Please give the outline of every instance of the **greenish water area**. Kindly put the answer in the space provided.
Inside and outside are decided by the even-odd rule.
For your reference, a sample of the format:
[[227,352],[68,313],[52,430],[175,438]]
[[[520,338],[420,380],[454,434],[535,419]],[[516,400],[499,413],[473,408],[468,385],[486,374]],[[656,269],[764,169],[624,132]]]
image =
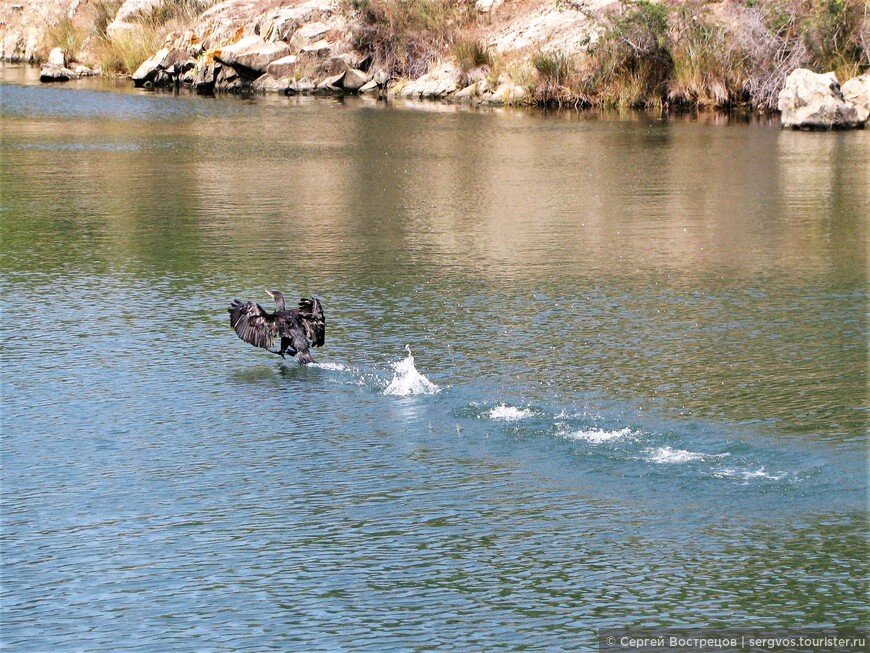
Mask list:
[[[0,68],[0,289],[2,293],[2,630],[0,644],[7,651],[595,651],[597,629],[608,627],[867,627],[868,225],[870,206],[870,132],[800,133],[781,130],[775,118],[473,111],[440,104],[391,105],[360,99],[206,97],[138,92],[125,83],[90,80],[40,87],[25,68]],[[322,298],[328,334],[315,365],[301,366],[243,343],[230,328],[226,308],[234,296],[269,304],[263,288]]]

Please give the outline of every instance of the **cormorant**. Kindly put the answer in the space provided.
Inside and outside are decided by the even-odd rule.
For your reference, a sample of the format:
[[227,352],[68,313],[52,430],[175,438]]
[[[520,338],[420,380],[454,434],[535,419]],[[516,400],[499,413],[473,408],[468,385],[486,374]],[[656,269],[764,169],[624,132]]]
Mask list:
[[[257,303],[234,299],[228,309],[231,325],[241,339],[253,345],[285,357],[285,352],[295,357],[300,364],[314,363],[314,359],[309,351],[309,347],[321,347],[325,340],[325,318],[320,301],[316,298],[301,298],[298,309],[286,310],[284,297],[281,292],[265,290],[276,303],[277,309],[274,313],[270,313]],[[280,336],[280,350],[276,351],[270,350],[277,336]]]

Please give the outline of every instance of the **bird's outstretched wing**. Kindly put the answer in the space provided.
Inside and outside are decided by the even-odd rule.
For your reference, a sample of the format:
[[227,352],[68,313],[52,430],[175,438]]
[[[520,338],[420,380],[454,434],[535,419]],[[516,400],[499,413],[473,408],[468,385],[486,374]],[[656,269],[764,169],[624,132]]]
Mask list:
[[267,349],[271,348],[278,333],[278,323],[277,314],[267,312],[257,303],[234,299],[228,309],[231,325],[241,339],[255,346]]
[[323,346],[325,339],[326,324],[324,315],[320,301],[316,298],[301,298],[299,304],[299,310],[303,325],[305,329],[306,335],[312,346],[318,347]]

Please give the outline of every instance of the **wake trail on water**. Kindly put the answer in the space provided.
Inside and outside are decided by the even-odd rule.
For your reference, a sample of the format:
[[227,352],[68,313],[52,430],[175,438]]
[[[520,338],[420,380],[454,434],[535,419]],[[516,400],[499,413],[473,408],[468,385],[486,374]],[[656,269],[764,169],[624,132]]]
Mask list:
[[[772,451],[738,452],[746,446],[738,442],[720,443],[711,451],[695,438],[684,439],[669,429],[663,430],[635,425],[619,424],[619,420],[608,420],[595,411],[570,412],[565,408],[507,404],[472,401],[468,406],[466,416],[504,424],[512,435],[529,437],[554,436],[572,443],[603,464],[633,466],[639,464],[666,476],[691,476],[739,482],[744,485],[753,482],[798,481],[811,472],[785,471],[781,465],[789,465]],[[770,464],[780,468],[772,471],[761,462],[765,457]]]
[[708,454],[680,449],[676,449],[669,446],[646,450],[646,460],[659,464],[677,464],[696,461],[706,461],[724,458],[730,456],[728,452],[717,454]]
[[[501,424],[514,435],[553,436],[571,442],[606,464],[641,464],[669,475],[690,475],[747,484],[753,482],[796,481],[807,474],[786,471],[778,464],[760,451],[755,454],[738,453],[740,443],[719,444],[714,451],[702,451],[709,448],[691,438],[676,437],[673,431],[614,422],[593,411],[571,412],[564,408],[484,401],[471,401],[455,415],[459,417],[478,419]],[[437,394],[443,389],[424,375],[416,366],[410,347],[406,345],[407,357],[390,364],[392,377],[382,369],[361,368],[337,362],[314,363],[310,366],[336,374],[341,382],[366,387],[384,396],[407,397]],[[765,462],[777,466],[772,470],[765,466]]]
[[595,444],[619,440],[636,439],[638,434],[630,428],[626,428],[609,430],[598,428],[583,429],[569,432],[560,431],[559,435],[568,439],[584,441]]
[[349,370],[348,366],[340,363],[333,362],[319,363],[316,362],[311,364],[310,363],[311,367],[332,371],[343,372]]
[[502,403],[489,410],[487,414],[490,419],[511,422],[522,420],[536,415],[536,412],[529,408],[520,408],[506,405]]

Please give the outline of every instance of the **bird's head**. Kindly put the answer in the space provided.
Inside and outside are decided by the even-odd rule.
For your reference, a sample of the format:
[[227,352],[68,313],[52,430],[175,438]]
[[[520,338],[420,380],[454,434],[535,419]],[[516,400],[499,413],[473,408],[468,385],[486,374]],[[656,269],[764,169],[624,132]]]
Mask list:
[[279,291],[275,290],[264,290],[274,301],[279,310],[285,310],[285,302],[283,294]]

